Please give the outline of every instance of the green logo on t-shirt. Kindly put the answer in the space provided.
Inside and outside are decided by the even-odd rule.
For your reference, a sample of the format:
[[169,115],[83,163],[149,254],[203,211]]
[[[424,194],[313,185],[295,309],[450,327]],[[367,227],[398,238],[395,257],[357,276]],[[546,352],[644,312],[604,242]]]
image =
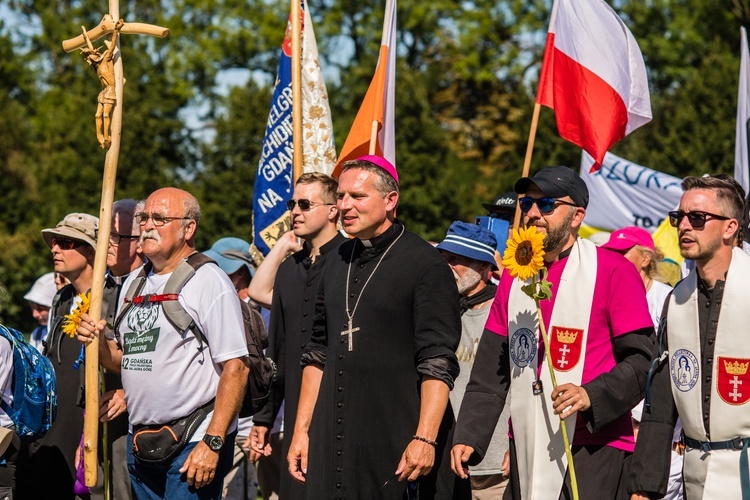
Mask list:
[[160,328],[155,328],[140,333],[132,332],[124,334],[123,339],[123,355],[143,354],[149,352],[154,352],[159,336]]

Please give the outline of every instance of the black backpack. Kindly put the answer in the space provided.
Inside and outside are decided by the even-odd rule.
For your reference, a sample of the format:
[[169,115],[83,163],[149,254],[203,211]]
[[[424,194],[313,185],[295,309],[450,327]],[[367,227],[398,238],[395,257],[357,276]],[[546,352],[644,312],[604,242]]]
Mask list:
[[[250,364],[250,370],[246,391],[239,414],[240,417],[249,417],[258,412],[268,401],[272,382],[276,379],[277,371],[275,363],[263,353],[268,344],[267,332],[262,318],[259,312],[236,296],[240,303]],[[217,264],[212,259],[201,253],[195,253],[182,260],[168,279],[163,294],[178,294],[199,268],[208,263]],[[199,342],[198,351],[204,350],[204,344],[208,345],[207,339],[194,320],[181,305],[178,300],[166,300],[161,303],[164,314],[170,323],[180,332],[191,331]],[[127,312],[133,305],[133,298],[139,295],[152,268],[151,262],[147,262],[141,269],[125,294],[123,306],[117,317],[113,330],[119,348],[122,349],[119,331],[119,327]],[[143,300],[148,302],[148,295]]]

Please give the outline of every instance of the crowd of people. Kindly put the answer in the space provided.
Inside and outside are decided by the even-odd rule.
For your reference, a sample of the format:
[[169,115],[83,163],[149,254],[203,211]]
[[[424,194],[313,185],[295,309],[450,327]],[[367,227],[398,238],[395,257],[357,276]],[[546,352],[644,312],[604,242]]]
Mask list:
[[[748,217],[744,191],[730,175],[687,177],[679,207],[667,215],[678,236],[681,255],[692,264],[674,289],[657,272],[662,255],[648,230],[622,227],[600,245],[579,236],[590,198],[585,182],[569,167],[547,167],[517,181],[513,191],[486,205],[490,219],[511,221],[518,207],[524,226],[543,236],[543,276],[551,285],[551,298],[538,301],[501,261],[507,235],[492,225],[453,221],[441,242],[427,243],[394,216],[399,203],[399,176],[392,163],[371,154],[346,163],[338,179],[319,173],[302,174],[288,203],[292,226],[260,263],[244,239],[224,236],[203,252],[212,261],[189,269],[189,276],[175,285],[195,254],[201,209],[194,195],[176,188],[159,188],[143,201],[119,200],[113,206],[101,319],[95,323],[86,308],[92,281],[99,219],[75,212],[41,234],[50,249],[55,271],[39,277],[25,297],[38,324],[29,341],[53,362],[57,383],[57,417],[47,434],[31,442],[19,441],[8,414],[0,409],[0,495],[4,498],[103,498],[182,498],[381,499],[547,499],[750,498],[750,413],[742,406],[750,400],[750,344],[741,333],[750,322],[746,285],[750,258],[741,248]],[[103,378],[100,400],[100,465],[107,483],[88,488],[83,481],[83,346],[97,339]],[[266,353],[278,370],[265,405],[251,417],[238,418],[250,368],[242,301],[261,312],[269,333]],[[0,337],[0,397],[12,405],[13,352]],[[173,320],[176,309],[190,318],[190,328],[182,328]],[[70,332],[70,316],[80,319],[76,329]]]

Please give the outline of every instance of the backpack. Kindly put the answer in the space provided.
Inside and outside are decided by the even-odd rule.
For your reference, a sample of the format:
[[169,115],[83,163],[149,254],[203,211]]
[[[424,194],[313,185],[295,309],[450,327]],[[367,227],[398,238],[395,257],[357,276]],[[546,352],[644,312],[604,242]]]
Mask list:
[[[268,344],[268,339],[264,322],[259,312],[237,297],[241,308],[245,335],[250,363],[250,370],[246,391],[239,414],[240,418],[254,415],[268,402],[272,383],[276,379],[277,371],[275,363],[263,353]],[[169,278],[165,286],[163,294],[159,297],[165,317],[180,332],[191,331],[198,341],[200,352],[204,349],[204,343],[208,345],[207,339],[194,320],[178,301],[177,297],[184,286],[195,274],[198,269],[208,263],[217,264],[203,253],[194,253],[182,261]],[[131,284],[124,298],[124,305],[118,316],[113,329],[118,346],[121,350],[119,327],[127,311],[132,307],[134,298],[143,302],[157,302],[148,296],[138,297],[152,268],[151,262],[147,262]]]
[[56,377],[51,361],[25,340],[24,336],[19,331],[0,325],[0,336],[8,340],[12,346],[14,375],[12,382],[13,401],[12,406],[0,398],[0,406],[8,415],[14,423],[14,431],[24,442],[30,442],[43,436],[49,429],[56,418],[57,403]]

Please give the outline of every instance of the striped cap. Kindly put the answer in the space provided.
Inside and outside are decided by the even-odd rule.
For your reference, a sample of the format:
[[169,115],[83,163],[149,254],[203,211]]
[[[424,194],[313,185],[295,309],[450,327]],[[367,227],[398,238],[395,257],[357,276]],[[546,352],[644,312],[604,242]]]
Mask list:
[[497,245],[497,238],[493,232],[481,226],[459,221],[455,221],[451,225],[445,238],[442,242],[437,245],[437,249],[447,251],[468,258],[482,262],[490,263],[494,269],[498,269],[494,258]]

